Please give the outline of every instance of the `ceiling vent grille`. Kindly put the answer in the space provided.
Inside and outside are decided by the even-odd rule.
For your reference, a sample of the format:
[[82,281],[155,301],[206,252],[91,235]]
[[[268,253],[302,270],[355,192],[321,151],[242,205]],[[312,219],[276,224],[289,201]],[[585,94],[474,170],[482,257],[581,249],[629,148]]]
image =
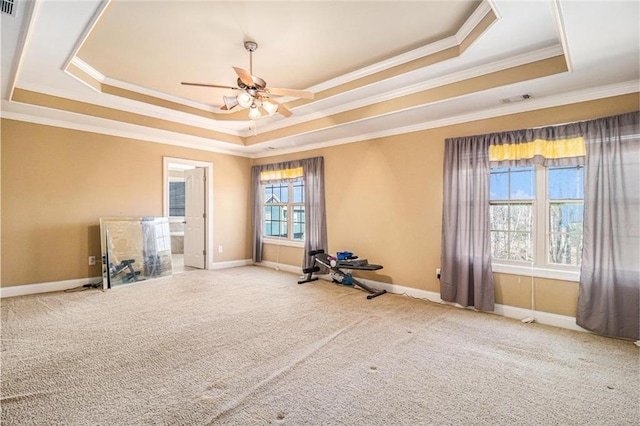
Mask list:
[[0,10],[2,14],[5,14],[13,16],[15,8],[14,10],[15,2],[17,0],[0,0]]
[[523,101],[525,100],[532,99],[533,95],[530,93],[520,95],[502,99],[499,101],[503,104],[506,104]]

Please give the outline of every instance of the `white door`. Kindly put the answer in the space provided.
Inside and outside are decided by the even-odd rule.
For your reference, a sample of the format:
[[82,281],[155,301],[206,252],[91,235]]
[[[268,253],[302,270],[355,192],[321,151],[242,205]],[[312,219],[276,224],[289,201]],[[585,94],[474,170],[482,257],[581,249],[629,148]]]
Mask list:
[[206,232],[205,228],[206,224],[205,212],[206,198],[205,194],[206,182],[205,168],[197,168],[184,171],[185,181],[185,218],[184,241],[184,266],[205,269],[205,238]]

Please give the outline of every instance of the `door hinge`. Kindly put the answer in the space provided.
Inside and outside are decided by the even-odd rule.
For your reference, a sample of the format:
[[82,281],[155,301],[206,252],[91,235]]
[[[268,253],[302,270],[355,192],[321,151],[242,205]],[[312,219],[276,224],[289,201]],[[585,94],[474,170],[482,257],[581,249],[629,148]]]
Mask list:
[[206,219],[206,213],[203,213],[202,217]]
[[203,255],[206,255],[206,250],[203,250]]

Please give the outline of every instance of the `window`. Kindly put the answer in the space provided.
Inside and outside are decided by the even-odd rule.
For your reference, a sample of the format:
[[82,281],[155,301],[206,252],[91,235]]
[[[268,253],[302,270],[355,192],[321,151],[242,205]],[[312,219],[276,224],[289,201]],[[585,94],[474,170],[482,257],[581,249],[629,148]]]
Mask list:
[[185,213],[185,181],[169,181],[169,217],[184,217]]
[[304,181],[298,180],[289,183],[263,184],[265,205],[264,203],[265,237],[284,239],[296,241],[304,241],[305,221],[304,190]]
[[582,229],[584,197],[584,166],[526,166],[528,167],[496,168],[491,169],[490,190],[491,252],[494,263],[530,265],[540,268],[578,270],[581,261],[582,245]]

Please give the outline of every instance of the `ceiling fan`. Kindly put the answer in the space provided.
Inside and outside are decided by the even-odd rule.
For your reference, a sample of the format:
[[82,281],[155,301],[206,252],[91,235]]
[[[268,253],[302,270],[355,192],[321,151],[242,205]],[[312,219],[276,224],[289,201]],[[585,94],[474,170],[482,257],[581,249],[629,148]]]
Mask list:
[[261,109],[265,111],[268,115],[272,116],[277,112],[286,117],[292,116],[292,112],[282,104],[273,99],[273,96],[291,96],[299,98],[310,99],[314,99],[314,94],[309,91],[291,89],[267,87],[267,83],[262,79],[253,75],[252,64],[252,53],[257,50],[258,44],[253,41],[244,41],[244,47],[249,52],[250,58],[250,69],[248,70],[238,67],[233,67],[238,76],[237,83],[237,87],[203,83],[198,83],[182,82],[183,85],[218,88],[237,90],[242,91],[238,96],[223,96],[224,104],[221,109],[227,111],[231,110],[237,107],[242,108],[249,108],[249,118],[256,120],[262,117]]

